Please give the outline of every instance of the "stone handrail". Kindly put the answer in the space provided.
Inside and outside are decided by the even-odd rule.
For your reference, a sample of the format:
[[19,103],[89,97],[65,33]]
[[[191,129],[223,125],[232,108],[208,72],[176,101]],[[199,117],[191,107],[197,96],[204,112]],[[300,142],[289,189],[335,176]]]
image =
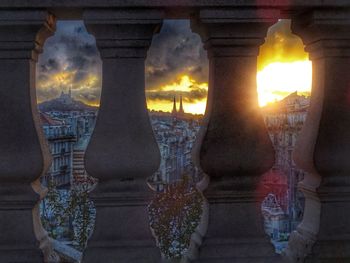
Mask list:
[[[253,258],[255,263],[280,261],[264,233],[259,208],[260,193],[256,191],[262,175],[274,163],[274,153],[258,106],[256,87],[256,59],[269,27],[281,18],[292,18],[292,31],[301,37],[313,63],[313,85],[311,109],[294,157],[299,166],[310,173],[300,185],[306,196],[306,210],[303,222],[294,234],[284,259],[293,262],[322,260],[329,262],[350,261],[350,228],[349,224],[350,198],[350,135],[350,0],[220,0],[124,0],[0,0],[0,120],[0,262],[57,262],[57,256],[39,218],[38,202],[47,192],[38,181],[50,165],[50,155],[39,123],[35,92],[35,63],[46,39],[54,33],[56,19],[82,19],[90,33],[94,35],[103,61],[103,83],[100,109],[95,130],[87,150],[85,162],[88,173],[99,179],[99,184],[91,195],[97,208],[96,228],[81,262],[131,262],[154,263],[161,260],[148,226],[146,205],[151,195],[145,179],[156,170],[159,163],[159,154],[147,113],[145,97],[144,61],[153,36],[158,32],[164,18],[188,18],[192,20],[192,29],[201,36],[210,60],[208,105],[204,121],[206,125],[201,132],[194,151],[194,160],[209,176],[208,187],[204,192],[209,204],[208,232],[200,249],[198,263],[238,262]],[[201,244],[201,239],[194,246]]]

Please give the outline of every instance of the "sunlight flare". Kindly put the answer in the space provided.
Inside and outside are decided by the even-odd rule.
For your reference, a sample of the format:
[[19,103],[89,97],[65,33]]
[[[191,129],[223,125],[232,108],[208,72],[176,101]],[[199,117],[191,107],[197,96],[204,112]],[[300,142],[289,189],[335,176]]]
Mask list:
[[277,62],[269,64],[257,73],[257,83],[259,100],[259,104],[261,107],[273,102],[278,101],[282,99],[291,93],[297,91],[302,94],[306,95],[310,95],[312,82],[312,65],[311,61],[307,60],[302,61],[288,62]]
[[[173,98],[182,95],[184,100],[183,101],[183,106],[186,113],[197,114],[204,114],[207,100],[206,96],[208,88],[208,83],[198,83],[195,79],[188,75],[181,75],[177,77],[177,80],[170,84],[166,84],[160,87],[156,87],[153,89],[147,89],[147,104],[149,109],[157,111],[171,112],[173,105]],[[204,97],[198,96],[203,93],[205,93]]]

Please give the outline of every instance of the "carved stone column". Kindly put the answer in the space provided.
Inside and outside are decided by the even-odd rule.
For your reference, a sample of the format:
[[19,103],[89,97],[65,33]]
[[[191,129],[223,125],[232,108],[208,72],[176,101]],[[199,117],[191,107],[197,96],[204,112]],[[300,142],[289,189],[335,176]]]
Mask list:
[[145,95],[145,58],[154,33],[161,27],[161,13],[151,10],[105,10],[91,11],[87,10],[84,14],[84,18],[87,28],[96,38],[97,43],[103,62],[102,94],[97,122],[92,138],[87,150],[85,161],[87,172],[92,176],[99,179],[98,185],[91,195],[97,209],[97,215],[95,229],[84,255],[83,262],[141,262],[154,263],[159,261],[160,255],[150,231],[147,208],[151,193],[146,184],[146,178],[156,171],[159,165],[160,155],[154,136],[147,111]]
[[[0,107],[0,262],[37,262],[48,261],[52,253],[47,234],[42,228],[37,204],[40,197],[35,191],[43,197],[44,193],[40,191],[39,178],[46,170],[50,163],[50,156],[40,124],[36,107],[35,73],[37,57],[41,51],[45,39],[55,31],[55,18],[44,11],[34,10],[0,10],[0,76],[1,80],[0,91],[1,102]],[[44,254],[40,251],[39,246],[43,249]]]
[[[293,32],[301,36],[313,63],[313,82],[312,99],[307,121],[300,139],[304,141],[308,140],[312,142],[306,142],[307,147],[302,147],[300,142],[300,152],[306,158],[298,158],[297,151],[294,156],[301,168],[307,169],[315,175],[308,178],[317,190],[320,203],[314,202],[311,212],[307,206],[303,223],[298,229],[299,235],[303,237],[311,236],[316,242],[312,249],[311,255],[306,258],[305,262],[350,262],[350,256],[350,139],[350,76],[349,72],[350,66],[350,9],[342,8],[343,9],[314,10],[303,13],[293,18],[292,27]],[[310,214],[314,216],[310,220]],[[315,231],[319,231],[317,237]],[[312,242],[308,242],[310,246]]]
[[235,10],[201,10],[198,20],[192,22],[192,28],[201,35],[210,60],[209,73],[209,90],[207,107],[205,117],[206,128],[202,131],[198,142],[201,146],[198,153],[201,167],[210,176],[210,183],[205,193],[210,205],[208,231],[201,248],[198,262],[202,263],[255,262],[269,262],[274,256],[274,250],[263,229],[263,220],[260,210],[261,195],[256,191],[261,175],[272,167],[274,160],[274,152],[258,104],[256,83],[257,63],[257,57],[260,46],[264,41],[268,27],[276,22],[279,12],[272,10],[265,10],[261,12],[251,9]]

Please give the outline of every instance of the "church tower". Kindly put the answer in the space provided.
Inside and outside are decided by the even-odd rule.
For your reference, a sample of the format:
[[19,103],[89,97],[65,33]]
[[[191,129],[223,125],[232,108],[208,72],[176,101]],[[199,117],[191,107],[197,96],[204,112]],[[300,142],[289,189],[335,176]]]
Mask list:
[[183,104],[182,95],[180,95],[180,106],[178,114],[180,116],[184,116],[185,113],[183,108]]
[[175,117],[177,116],[176,99],[176,98],[174,95],[173,102],[172,116]]

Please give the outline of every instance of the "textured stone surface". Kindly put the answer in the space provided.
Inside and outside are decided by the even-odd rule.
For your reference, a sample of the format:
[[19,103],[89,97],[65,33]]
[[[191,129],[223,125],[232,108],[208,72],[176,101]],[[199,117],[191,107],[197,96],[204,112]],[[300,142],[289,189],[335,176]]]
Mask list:
[[[1,78],[0,97],[2,102],[0,106],[0,211],[0,262],[39,262],[43,260],[46,252],[50,253],[48,247],[48,240],[47,233],[42,229],[40,221],[37,215],[38,211],[36,204],[39,200],[39,195],[35,194],[36,187],[32,188],[31,183],[38,179],[45,171],[49,164],[49,156],[41,131],[36,108],[35,81],[35,65],[37,57],[45,40],[54,31],[54,19],[45,12],[39,11],[22,11],[9,13],[1,9],[0,14],[0,74]],[[39,248],[39,240],[44,252],[44,255]]]
[[[263,262],[282,262],[281,258],[273,258],[273,248],[264,237],[256,199],[260,195],[254,191],[260,176],[273,163],[273,154],[257,106],[255,81],[256,55],[267,29],[277,18],[294,16],[293,30],[302,37],[313,60],[314,85],[309,117],[294,156],[299,166],[311,174],[300,184],[306,196],[306,208],[303,222],[293,236],[289,248],[291,262],[301,262],[308,252],[312,243],[317,242],[306,262],[346,262],[350,260],[350,231],[349,224],[350,196],[349,163],[350,139],[349,77],[350,59],[349,12],[350,4],[349,0],[246,0],[129,0],[125,1],[111,0],[1,0],[0,5],[0,74],[1,78],[0,97],[2,101],[0,109],[0,262],[41,262],[45,257],[38,248],[40,243],[47,258],[51,255],[47,235],[40,225],[36,203],[40,199],[33,190],[43,196],[43,192],[37,180],[49,163],[47,150],[37,121],[34,83],[35,61],[45,39],[52,33],[54,19],[45,9],[64,19],[78,19],[84,17],[87,27],[95,35],[104,63],[103,90],[99,120],[87,156],[87,165],[89,173],[101,180],[93,196],[98,211],[96,228],[84,258],[84,262],[158,262],[159,255],[148,228],[146,206],[149,195],[144,179],[157,168],[159,156],[146,112],[144,92],[144,59],[153,35],[164,17],[187,18],[199,18],[200,26],[195,29],[202,35],[211,59],[209,101],[206,123],[209,129],[202,129],[195,157],[212,178],[206,194],[211,204],[208,234],[201,251],[200,263]],[[135,9],[131,7],[156,7],[159,9]],[[255,5],[265,9],[254,9]]]
[[149,119],[146,106],[145,93],[145,66],[144,61],[154,33],[159,29],[161,22],[159,13],[150,11],[146,12],[133,11],[125,12],[112,12],[106,11],[86,12],[84,19],[89,32],[94,34],[103,61],[102,90],[100,106],[96,126],[86,153],[85,162],[87,171],[90,175],[100,179],[97,188],[91,195],[97,209],[96,221],[94,232],[83,255],[83,262],[94,262],[157,263],[160,259],[160,254],[150,230],[148,221],[147,204],[150,198],[150,192],[146,184],[146,178],[154,173],[159,166],[160,156]]
[[155,7],[170,6],[174,7],[189,6],[213,7],[232,6],[254,6],[258,5],[260,6],[292,8],[294,6],[302,7],[313,6],[335,6],[342,7],[350,5],[349,1],[345,0],[307,0],[309,1],[301,0],[247,0],[175,0],[127,0],[123,1],[119,0],[62,0],[59,1],[55,0],[1,0],[0,5],[2,7],[45,7],[49,6],[58,7],[94,7],[133,7],[137,6],[146,7],[150,6]]
[[158,8],[164,10],[164,18],[189,18],[195,16],[200,8],[222,8],[223,11],[228,8],[239,8],[254,7],[258,6],[262,8],[274,8],[282,11],[280,18],[290,18],[294,13],[298,13],[305,8],[320,7],[324,8],[341,7],[350,7],[350,2],[346,0],[277,0],[204,0],[123,0],[125,1],[115,0],[33,0],[2,0],[0,3],[0,8],[47,8],[56,16],[60,19],[82,19],[84,10],[99,8],[104,8],[108,9],[115,8],[133,8],[137,7],[150,8]]
[[[305,129],[303,140],[309,139],[307,146],[299,153],[306,155],[304,159],[295,155],[295,159],[303,168],[308,170],[311,174],[304,183],[311,188],[319,186],[317,190],[318,196],[311,199],[308,203],[315,202],[319,198],[319,205],[306,206],[306,214],[299,230],[301,237],[305,231],[305,236],[310,235],[316,242],[312,249],[311,255],[307,257],[305,262],[350,262],[350,228],[349,224],[350,198],[350,179],[349,174],[350,138],[349,134],[350,126],[350,76],[348,72],[350,67],[350,10],[316,10],[297,16],[293,22],[293,31],[301,36],[313,62],[313,86],[312,103]],[[314,216],[313,221],[310,216]]]
[[210,205],[208,231],[200,251],[198,262],[269,262],[275,258],[274,250],[263,229],[262,218],[260,214],[259,195],[256,191],[260,175],[266,171],[274,164],[274,152],[258,106],[256,84],[257,58],[259,47],[263,42],[268,27],[275,22],[279,14],[273,10],[265,10],[262,14],[255,9],[244,10],[243,13],[233,10],[223,11],[210,9],[201,9],[199,20],[192,22],[192,28],[201,35],[209,57],[209,92],[205,120],[207,126],[201,133],[197,142],[202,147],[196,147],[194,153],[204,171],[211,177],[211,181],[205,193]]

